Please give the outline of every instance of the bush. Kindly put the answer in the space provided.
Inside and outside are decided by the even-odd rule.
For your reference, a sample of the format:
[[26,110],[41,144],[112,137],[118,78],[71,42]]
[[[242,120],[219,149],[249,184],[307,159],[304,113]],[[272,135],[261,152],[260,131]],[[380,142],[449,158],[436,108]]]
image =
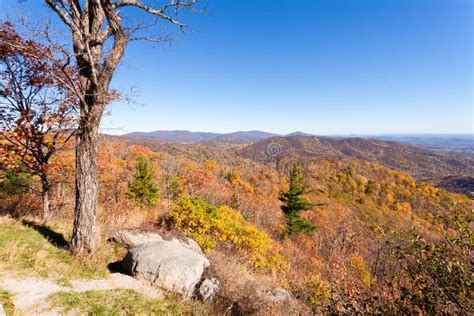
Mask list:
[[28,192],[29,186],[32,180],[32,175],[28,173],[16,173],[12,171],[6,171],[4,177],[0,182],[0,191],[6,194],[12,195],[13,194],[18,194]]
[[184,190],[184,183],[183,179],[178,176],[175,176],[171,175],[166,177],[166,187],[168,195],[168,197],[174,200],[178,199],[181,195]]
[[314,310],[323,305],[330,299],[331,293],[329,284],[325,281],[313,276],[304,284],[303,295],[307,304]]
[[243,252],[251,261],[254,267],[259,269],[266,268],[282,268],[283,264],[283,260],[275,244],[267,234],[247,222],[239,212],[227,206],[215,206],[205,201],[198,197],[187,197],[180,200],[174,210],[170,213],[169,217],[174,228],[195,239],[206,252],[208,252],[220,244],[226,244],[236,250]]
[[372,281],[372,277],[368,267],[367,266],[362,256],[358,255],[351,255],[349,259],[349,266],[352,272],[366,287],[370,288]]
[[472,263],[472,254],[474,235],[471,227],[474,211],[461,215],[456,209],[451,216],[451,232],[443,240],[433,241],[426,239],[415,230],[412,231],[411,242],[407,247],[398,249],[401,262],[404,262],[404,270],[410,283],[403,285],[400,304],[405,311],[421,310],[429,314],[464,315],[472,314],[474,303],[472,291],[474,269]]

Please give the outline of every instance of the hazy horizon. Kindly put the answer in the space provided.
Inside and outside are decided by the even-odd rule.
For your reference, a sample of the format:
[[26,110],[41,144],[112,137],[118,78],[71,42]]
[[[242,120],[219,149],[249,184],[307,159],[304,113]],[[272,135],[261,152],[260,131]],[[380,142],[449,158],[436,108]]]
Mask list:
[[122,136],[133,133],[142,133],[165,132],[180,132],[203,133],[226,134],[232,133],[243,132],[261,132],[270,133],[281,136],[286,136],[295,133],[311,134],[313,136],[402,136],[414,136],[423,137],[423,136],[430,137],[430,136],[445,137],[443,136],[450,137],[456,136],[465,137],[474,137],[474,132],[468,133],[412,133],[408,132],[404,133],[384,133],[362,134],[320,134],[312,133],[305,131],[297,130],[286,133],[280,133],[264,130],[257,129],[249,130],[235,130],[224,132],[218,132],[210,130],[196,130],[178,129],[174,129],[166,130],[158,129],[156,130],[145,131],[143,130],[131,131],[116,133],[108,133],[104,129],[104,134],[114,135],[118,136]]

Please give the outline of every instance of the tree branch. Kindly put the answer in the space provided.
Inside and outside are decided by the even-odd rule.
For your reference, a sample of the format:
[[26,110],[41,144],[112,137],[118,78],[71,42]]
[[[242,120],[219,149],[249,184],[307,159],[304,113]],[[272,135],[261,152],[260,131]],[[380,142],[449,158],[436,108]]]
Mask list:
[[46,4],[55,12],[56,12],[60,19],[74,31],[78,31],[76,27],[73,23],[69,18],[66,13],[61,10],[56,4],[56,1],[52,0],[46,0]]
[[117,8],[129,6],[133,6],[143,10],[149,13],[159,17],[172,23],[182,28],[188,26],[180,22],[165,14],[166,10],[171,7],[184,6],[190,6],[179,2],[173,2],[164,6],[160,9],[155,9],[149,6],[145,5],[137,0],[123,0],[113,5],[114,8]]

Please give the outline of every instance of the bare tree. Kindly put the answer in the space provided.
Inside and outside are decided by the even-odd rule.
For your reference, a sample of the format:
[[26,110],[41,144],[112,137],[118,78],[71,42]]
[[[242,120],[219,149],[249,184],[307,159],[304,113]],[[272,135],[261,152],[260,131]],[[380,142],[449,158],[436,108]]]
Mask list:
[[[96,212],[98,196],[97,157],[98,129],[106,103],[110,83],[117,68],[124,55],[128,42],[135,40],[147,40],[160,42],[163,38],[150,36],[150,32],[143,32],[143,21],[151,17],[158,21],[166,22],[181,28],[186,26],[176,19],[178,12],[184,9],[192,9],[197,0],[168,0],[159,5],[157,1],[149,1],[150,5],[138,0],[45,0],[47,5],[53,10],[70,31],[74,55],[79,72],[79,84],[77,88],[79,103],[80,116],[76,148],[76,201],[74,215],[74,222],[71,248],[73,252],[78,253],[95,250]],[[125,15],[128,9],[138,9],[139,15]],[[133,21],[133,16],[138,16],[138,20]]]
[[73,135],[75,130],[77,97],[69,88],[68,80],[76,78],[73,67],[56,52],[53,46],[47,47],[34,40],[20,36],[9,22],[0,22],[0,134],[3,140],[0,144],[0,151],[2,155],[0,165],[3,170],[13,169],[38,175],[41,181],[41,192],[43,203],[43,219],[47,220],[50,216],[49,192],[54,183],[50,178],[50,159],[58,152],[63,150]]

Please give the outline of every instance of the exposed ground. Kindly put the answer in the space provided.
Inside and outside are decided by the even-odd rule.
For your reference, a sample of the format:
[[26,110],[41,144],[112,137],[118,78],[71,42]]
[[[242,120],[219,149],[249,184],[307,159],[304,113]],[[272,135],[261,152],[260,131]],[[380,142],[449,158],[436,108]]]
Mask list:
[[110,272],[107,267],[122,256],[125,252],[104,241],[99,247],[97,257],[74,258],[67,252],[64,235],[60,232],[68,230],[57,223],[48,226],[32,221],[20,221],[5,217],[0,217],[0,301],[7,315],[56,315],[61,314],[74,315],[78,314],[111,315],[160,314],[193,314],[193,310],[200,310],[204,313],[205,305],[172,297],[155,288],[128,275]]
[[99,291],[119,289],[129,289],[151,300],[156,300],[163,299],[163,295],[160,291],[129,276],[118,273],[113,273],[107,278],[95,280],[71,280],[71,286],[62,286],[57,284],[54,280],[46,278],[30,277],[20,278],[8,276],[8,272],[4,272],[0,277],[0,288],[11,294],[11,300],[13,303],[15,311],[25,315],[58,315],[60,306],[56,306],[48,298],[53,297],[58,294],[95,291]]

